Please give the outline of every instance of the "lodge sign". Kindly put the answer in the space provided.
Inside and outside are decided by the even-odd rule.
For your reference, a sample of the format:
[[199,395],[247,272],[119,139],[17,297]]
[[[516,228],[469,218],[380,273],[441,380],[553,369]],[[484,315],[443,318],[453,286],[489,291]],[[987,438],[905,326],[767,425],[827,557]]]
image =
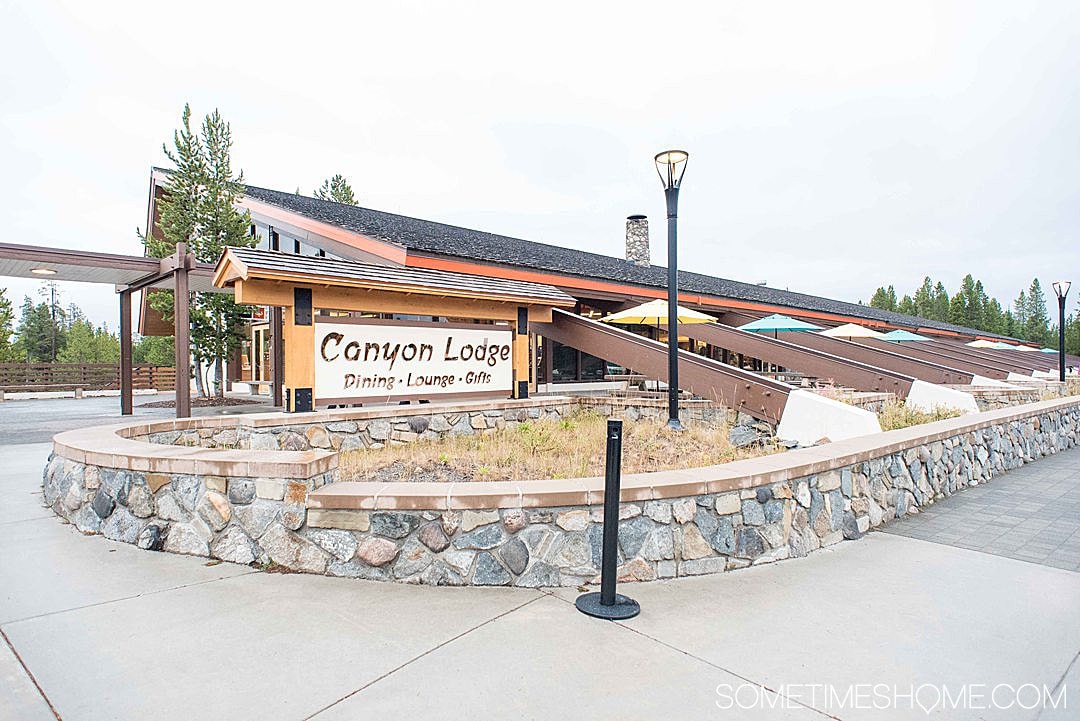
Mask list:
[[321,319],[315,325],[315,396],[318,401],[338,403],[432,397],[454,394],[510,396],[513,385],[512,331],[508,326],[366,320],[341,322]]

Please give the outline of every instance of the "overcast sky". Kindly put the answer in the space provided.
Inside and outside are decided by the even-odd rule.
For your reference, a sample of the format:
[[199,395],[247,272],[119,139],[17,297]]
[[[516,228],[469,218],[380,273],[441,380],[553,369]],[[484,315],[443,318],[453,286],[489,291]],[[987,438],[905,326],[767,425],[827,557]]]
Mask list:
[[[596,252],[622,255],[625,215],[646,212],[652,224],[653,261],[665,263],[663,197],[651,156],[673,146],[691,153],[680,205],[680,266],[700,272],[855,301],[887,282],[909,292],[929,273],[955,291],[964,272],[983,279],[989,292],[1007,302],[1038,275],[1046,288],[1057,275],[1080,277],[1080,4],[1062,2],[906,2],[598,3],[236,3],[232,2],[130,3],[0,0],[0,203],[7,242],[141,254],[134,230],[144,225],[150,165],[165,163],[160,144],[170,138],[186,100],[198,117],[217,107],[233,125],[235,163],[250,184],[310,194],[323,178],[340,171],[350,179],[361,205]],[[65,298],[115,327],[116,302],[109,287],[64,284]],[[39,284],[3,278],[16,303]]]

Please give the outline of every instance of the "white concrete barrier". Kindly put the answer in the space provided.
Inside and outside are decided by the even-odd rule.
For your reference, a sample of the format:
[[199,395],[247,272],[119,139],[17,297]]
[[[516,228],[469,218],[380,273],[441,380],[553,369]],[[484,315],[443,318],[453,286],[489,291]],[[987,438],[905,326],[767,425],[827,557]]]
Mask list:
[[790,392],[776,434],[781,440],[797,441],[802,445],[811,445],[823,439],[835,441],[882,432],[876,413],[864,409],[827,398],[807,390],[796,389]]
[[962,413],[979,412],[977,402],[972,394],[956,389],[919,380],[915,380],[905,402],[907,406],[926,412],[932,412],[936,409],[943,408],[958,410]]

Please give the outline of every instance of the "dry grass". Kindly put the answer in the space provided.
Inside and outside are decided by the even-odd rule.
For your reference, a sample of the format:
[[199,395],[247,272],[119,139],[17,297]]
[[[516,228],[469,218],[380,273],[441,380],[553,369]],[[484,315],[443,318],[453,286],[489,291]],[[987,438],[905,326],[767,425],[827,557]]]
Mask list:
[[[339,466],[345,479],[420,481],[491,481],[598,476],[604,473],[606,441],[606,419],[595,412],[581,411],[561,421],[534,421],[476,436],[449,436],[437,441],[425,441],[342,453]],[[669,430],[664,423],[653,420],[624,423],[623,473],[632,473],[704,466],[776,452],[780,448],[771,442],[764,447],[737,449],[728,440],[729,426],[691,426],[678,433]]]
[[883,431],[893,430],[956,417],[960,415],[959,410],[937,407],[931,412],[926,412],[906,406],[903,401],[886,401],[878,415],[880,424]]

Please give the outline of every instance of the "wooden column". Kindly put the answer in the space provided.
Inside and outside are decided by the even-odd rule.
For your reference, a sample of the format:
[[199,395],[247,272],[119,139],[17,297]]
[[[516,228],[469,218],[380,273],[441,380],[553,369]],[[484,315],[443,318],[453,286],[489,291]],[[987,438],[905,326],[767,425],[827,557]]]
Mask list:
[[[282,390],[285,383],[284,371],[285,367],[285,347],[283,333],[283,309],[278,306],[272,306],[270,313],[271,357],[271,384],[272,406],[277,407],[283,406],[282,395]],[[262,352],[260,347],[257,352]]]
[[132,337],[131,314],[132,307],[130,290],[121,290],[120,295],[120,321],[119,325],[120,341],[120,381],[121,415],[133,415],[133,388]]
[[191,416],[190,381],[190,322],[189,303],[190,299],[189,288],[187,247],[185,243],[178,243],[177,248],[177,266],[174,272],[174,335],[176,378],[175,400],[176,418],[187,418]]
[[314,346],[315,342],[313,293],[311,288],[293,288],[293,305],[286,308],[284,323],[284,333],[286,358],[284,371],[284,379],[286,391],[285,406],[286,412],[307,412],[314,409]]
[[514,398],[529,398],[530,366],[530,347],[528,323],[528,308],[520,305],[517,309],[517,316],[514,324],[513,345],[513,358]]

